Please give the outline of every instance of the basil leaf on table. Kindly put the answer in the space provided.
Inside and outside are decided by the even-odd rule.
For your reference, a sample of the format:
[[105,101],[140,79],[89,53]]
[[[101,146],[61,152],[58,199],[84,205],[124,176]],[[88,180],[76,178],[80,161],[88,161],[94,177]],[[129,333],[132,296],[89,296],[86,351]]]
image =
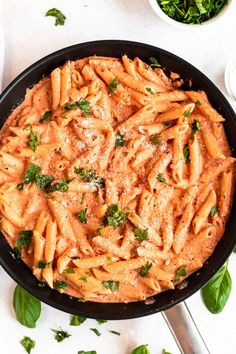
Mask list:
[[150,354],[150,353],[147,347],[149,345],[145,344],[147,345],[142,345],[133,350],[131,354]]
[[232,282],[231,277],[228,270],[228,260],[226,263],[213,277],[202,289],[202,294],[204,302],[209,311],[214,314],[220,313],[222,311],[226,304],[230,294],[232,286]]
[[34,297],[24,289],[18,285],[17,285],[14,291],[13,300],[13,305],[15,312],[17,320],[23,325],[29,328],[34,328],[36,327],[36,323],[40,316],[41,312],[41,302],[37,299]]

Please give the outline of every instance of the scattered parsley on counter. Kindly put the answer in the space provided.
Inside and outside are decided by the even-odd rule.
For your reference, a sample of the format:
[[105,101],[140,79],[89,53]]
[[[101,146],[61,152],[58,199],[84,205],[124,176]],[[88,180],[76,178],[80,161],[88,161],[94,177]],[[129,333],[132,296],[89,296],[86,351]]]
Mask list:
[[143,230],[139,228],[135,228],[134,233],[137,238],[141,241],[147,240],[148,238],[148,231],[147,229],[143,229]]
[[70,337],[72,335],[67,332],[62,330],[63,329],[59,330],[56,330],[52,329],[52,330],[55,334],[55,336],[54,337],[57,342],[61,342],[65,339]]
[[111,204],[108,208],[108,211],[106,216],[105,217],[104,221],[105,225],[112,226],[115,228],[116,228],[124,224],[126,221],[128,217],[128,213],[127,212],[123,212],[119,206],[115,204]]
[[150,354],[150,351],[148,349],[148,345],[146,344],[147,345],[142,345],[134,349],[131,354]]
[[59,26],[57,25],[63,26],[65,22],[66,18],[66,16],[59,10],[55,8],[51,8],[53,9],[48,10],[45,15],[47,18],[47,16],[51,16],[56,18],[55,22],[55,26]]
[[109,322],[106,320],[98,319],[96,320],[99,324],[103,324]]
[[71,315],[70,325],[73,326],[79,326],[87,320],[87,318],[86,317],[73,315],[72,317]]
[[120,83],[116,77],[115,77],[108,86],[108,89],[111,94],[114,94],[117,88],[117,87]]
[[97,336],[101,336],[101,333],[95,328],[90,328],[90,330],[94,332]]
[[184,265],[182,265],[176,272],[175,280],[178,281],[184,276],[187,275],[186,266]]
[[114,281],[110,280],[108,281],[104,281],[102,282],[103,286],[107,289],[109,289],[113,292],[118,290],[119,288],[119,283],[118,281]]
[[142,267],[139,273],[141,277],[145,277],[149,274],[148,273],[152,266],[152,262],[151,264],[148,260],[145,266],[142,266]]
[[32,349],[35,348],[36,341],[31,339],[30,337],[26,336],[20,341],[21,344],[24,348],[28,354],[30,354]]
[[110,333],[120,336],[121,334],[121,333],[113,330],[109,330]]

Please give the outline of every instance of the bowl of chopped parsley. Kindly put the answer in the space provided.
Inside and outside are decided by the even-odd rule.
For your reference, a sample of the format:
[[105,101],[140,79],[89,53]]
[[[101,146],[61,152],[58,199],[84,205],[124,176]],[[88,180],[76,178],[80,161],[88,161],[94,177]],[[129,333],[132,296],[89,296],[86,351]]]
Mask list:
[[185,28],[190,26],[199,27],[208,24],[212,23],[221,18],[228,10],[232,4],[232,0],[149,0],[151,6],[158,16],[160,17],[165,21],[178,27]]

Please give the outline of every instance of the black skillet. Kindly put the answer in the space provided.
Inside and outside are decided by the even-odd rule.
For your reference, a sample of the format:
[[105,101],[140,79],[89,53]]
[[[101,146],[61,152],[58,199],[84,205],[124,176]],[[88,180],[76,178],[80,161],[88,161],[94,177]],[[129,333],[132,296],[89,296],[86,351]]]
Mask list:
[[[5,90],[2,94],[0,100],[1,128],[15,106],[24,100],[25,90],[39,81],[44,75],[48,75],[53,69],[61,65],[67,60],[72,60],[93,55],[120,57],[125,54],[132,58],[137,56],[148,63],[151,56],[155,56],[165,69],[179,73],[186,82],[191,78],[193,90],[203,89],[206,93],[212,104],[226,119],[224,126],[227,134],[228,140],[233,152],[236,150],[236,117],[233,110],[221,92],[207,77],[194,67],[182,59],[162,49],[141,43],[119,40],[103,40],[75,45],[63,49],[49,55],[32,65],[16,78]],[[134,318],[148,315],[171,308],[189,297],[201,288],[219,270],[231,253],[236,243],[236,221],[235,217],[236,203],[234,199],[232,211],[226,227],[225,233],[211,256],[202,268],[188,278],[188,286],[182,290],[176,289],[165,292],[155,297],[156,301],[148,306],[143,302],[137,302],[126,304],[104,304],[93,302],[80,303],[75,298],[71,298],[47,287],[43,288],[38,287],[38,282],[28,267],[20,260],[14,259],[11,254],[11,249],[2,234],[0,234],[0,263],[9,275],[19,284],[40,300],[56,308],[69,313],[94,318],[113,320]]]

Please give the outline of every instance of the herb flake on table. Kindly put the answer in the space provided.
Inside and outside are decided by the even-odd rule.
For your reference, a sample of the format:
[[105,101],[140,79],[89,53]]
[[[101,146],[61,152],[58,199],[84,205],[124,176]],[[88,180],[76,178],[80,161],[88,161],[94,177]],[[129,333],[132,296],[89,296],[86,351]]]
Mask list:
[[122,335],[121,334],[121,333],[113,330],[109,330],[109,332],[118,336]]
[[116,77],[115,77],[108,86],[108,89],[111,94],[114,94],[117,88],[120,83]]
[[87,318],[83,316],[81,316],[73,315],[72,317],[71,315],[70,325],[73,326],[79,326],[87,320]]
[[168,352],[164,349],[163,348],[162,354],[170,354],[172,353]]
[[103,324],[109,322],[106,320],[100,319],[96,319],[96,320],[99,324]]
[[104,221],[105,225],[110,226],[114,226],[112,227],[116,228],[124,224],[126,221],[128,217],[128,212],[124,212],[123,213],[122,208],[115,204],[111,204],[108,208],[107,214],[104,219]]
[[119,291],[119,281],[115,281],[109,280],[107,281],[102,281],[103,286],[107,289],[109,289],[113,292],[117,291],[118,289]]
[[101,336],[101,333],[99,332],[100,331],[95,328],[90,328],[90,330],[94,332],[97,336]]
[[67,338],[68,338],[72,335],[67,332],[61,329],[59,330],[52,329],[52,330],[55,334],[54,337],[57,342],[61,342]]
[[148,348],[148,347],[147,343],[146,345],[142,345],[134,349],[131,353],[132,354],[150,354],[150,352]]
[[36,341],[31,339],[30,337],[26,336],[20,341],[21,344],[24,348],[28,354],[30,354],[32,349],[35,348]]
[[55,8],[52,8],[47,11],[45,15],[46,17],[49,16],[55,17],[55,26],[59,26],[57,25],[63,26],[65,22],[66,18],[66,16],[59,10]]
[[76,354],[97,354],[97,352],[95,351],[85,351],[81,350],[83,351],[78,351],[78,353]]

